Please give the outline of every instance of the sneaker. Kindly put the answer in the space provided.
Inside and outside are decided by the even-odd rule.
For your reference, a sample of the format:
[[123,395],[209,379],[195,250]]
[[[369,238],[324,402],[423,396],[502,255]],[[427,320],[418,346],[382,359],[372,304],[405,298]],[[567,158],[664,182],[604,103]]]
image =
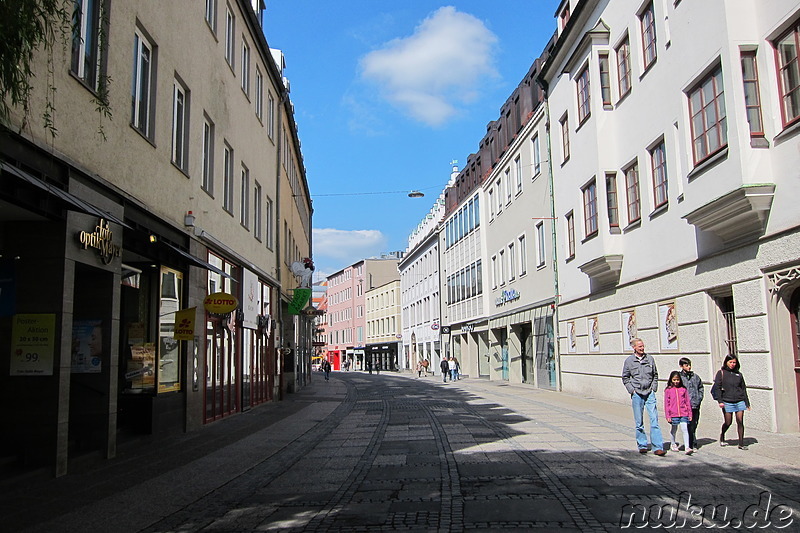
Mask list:
[[685,452],[686,455],[692,455],[694,452],[695,451],[691,448],[687,448]]
[[722,440],[720,440],[720,445],[721,447],[725,447],[729,445],[726,441]]
[[671,451],[676,452],[680,451],[679,450],[679,448],[678,444],[673,442],[671,445]]
[[659,449],[654,452],[654,454],[657,456],[661,457],[665,456],[667,452],[666,453],[663,449]]
[[739,444],[738,449],[743,450],[747,450],[749,449],[748,445],[740,445]]
[[646,454],[648,453],[648,449],[646,448],[640,448],[639,451],[640,454]]

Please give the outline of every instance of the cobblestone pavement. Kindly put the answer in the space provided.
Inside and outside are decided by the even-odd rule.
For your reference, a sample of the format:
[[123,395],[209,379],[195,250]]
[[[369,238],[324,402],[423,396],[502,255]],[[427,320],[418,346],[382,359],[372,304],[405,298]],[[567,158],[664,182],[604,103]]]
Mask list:
[[32,480],[27,496],[3,492],[5,525],[29,531],[194,532],[312,531],[316,532],[409,531],[617,531],[624,526],[675,531],[701,529],[800,531],[800,436],[749,432],[750,451],[722,447],[709,437],[719,428],[710,416],[698,433],[703,448],[692,456],[671,452],[662,458],[636,452],[629,406],[472,378],[444,384],[438,378],[391,374],[373,375],[335,372],[329,383],[316,378],[312,386],[275,405],[264,406],[209,426],[215,432],[130,451],[102,468],[76,472],[58,480]]

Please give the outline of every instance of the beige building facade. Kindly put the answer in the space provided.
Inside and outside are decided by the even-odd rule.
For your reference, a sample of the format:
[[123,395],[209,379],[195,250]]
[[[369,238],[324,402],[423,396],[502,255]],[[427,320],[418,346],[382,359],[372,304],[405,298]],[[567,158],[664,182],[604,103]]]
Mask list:
[[[287,315],[285,303],[297,282],[284,265],[310,254],[311,205],[304,168],[280,53],[269,49],[262,31],[263,2],[178,1],[165,3],[106,1],[75,3],[81,35],[68,44],[67,53],[37,54],[30,115],[15,107],[1,139],[0,242],[4,289],[0,293],[0,353],[2,401],[9,411],[3,432],[12,435],[0,452],[30,464],[48,464],[58,476],[67,472],[72,454],[95,449],[113,458],[119,437],[187,431],[273,400],[303,384],[310,367],[310,318]],[[18,358],[29,338],[24,328],[41,330],[38,360]],[[49,109],[56,136],[42,123],[41,110]],[[97,102],[107,96],[110,117],[96,111]]]

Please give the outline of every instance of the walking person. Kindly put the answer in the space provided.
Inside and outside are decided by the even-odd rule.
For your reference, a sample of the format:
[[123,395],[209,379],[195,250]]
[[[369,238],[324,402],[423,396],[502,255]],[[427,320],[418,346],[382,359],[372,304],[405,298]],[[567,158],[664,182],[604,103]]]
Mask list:
[[456,363],[455,358],[451,356],[449,359],[448,364],[448,368],[450,375],[451,381],[455,381],[457,378],[457,367]]
[[460,380],[460,374],[461,376],[460,368],[460,364],[457,358],[453,356],[453,360],[455,363],[455,375],[456,379]]
[[440,363],[440,367],[442,374],[443,379],[443,383],[447,383],[447,376],[449,373],[449,363],[446,357],[443,357]]
[[418,373],[418,378],[421,377],[422,372],[423,368],[421,360],[420,362],[418,362],[416,369]]
[[698,448],[696,436],[696,430],[699,422],[700,414],[700,406],[704,397],[704,388],[702,380],[697,374],[692,371],[692,364],[690,359],[683,357],[678,361],[681,368],[680,375],[682,381],[688,392],[692,411],[692,417],[688,424],[689,440],[689,445],[695,452]]
[[322,364],[322,369],[324,373],[324,375],[325,381],[329,381],[329,378],[331,370],[331,365],[329,361],[325,360]]
[[671,424],[671,450],[675,452],[679,451],[676,434],[678,427],[680,427],[684,444],[685,454],[690,455],[694,452],[690,444],[690,437],[688,429],[688,425],[692,418],[692,410],[688,390],[684,385],[679,371],[672,371],[669,378],[667,387],[664,392],[664,411],[667,422]]
[[648,451],[648,440],[644,428],[643,414],[646,408],[648,414],[650,427],[650,442],[655,455],[660,457],[666,455],[663,446],[663,437],[659,426],[656,394],[658,385],[657,381],[658,375],[656,364],[653,358],[645,353],[644,341],[635,337],[631,342],[634,353],[626,359],[623,365],[622,376],[623,383],[631,397],[635,426],[635,435],[639,452],[645,455]]
[[736,418],[739,444],[738,449],[747,450],[748,446],[744,444],[744,410],[750,410],[750,403],[744,378],[741,373],[739,359],[734,355],[730,354],[725,357],[722,367],[715,376],[711,392],[712,396],[718,403],[723,412],[724,420],[719,438],[720,446],[729,445],[725,439],[725,433],[731,425],[734,414]]

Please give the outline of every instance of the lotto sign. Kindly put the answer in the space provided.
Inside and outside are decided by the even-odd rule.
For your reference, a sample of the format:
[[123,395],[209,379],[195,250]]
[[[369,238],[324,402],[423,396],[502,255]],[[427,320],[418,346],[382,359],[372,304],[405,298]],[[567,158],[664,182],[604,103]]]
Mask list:
[[229,313],[237,308],[239,304],[238,299],[234,296],[227,293],[219,292],[207,296],[204,300],[204,309],[210,313],[217,314],[224,314]]
[[12,328],[10,375],[15,376],[48,376],[53,375],[54,345],[55,331],[55,314],[19,314],[14,316]]
[[192,308],[180,310],[175,313],[175,328],[173,338],[177,340],[194,340],[196,309],[197,308],[193,307]]

